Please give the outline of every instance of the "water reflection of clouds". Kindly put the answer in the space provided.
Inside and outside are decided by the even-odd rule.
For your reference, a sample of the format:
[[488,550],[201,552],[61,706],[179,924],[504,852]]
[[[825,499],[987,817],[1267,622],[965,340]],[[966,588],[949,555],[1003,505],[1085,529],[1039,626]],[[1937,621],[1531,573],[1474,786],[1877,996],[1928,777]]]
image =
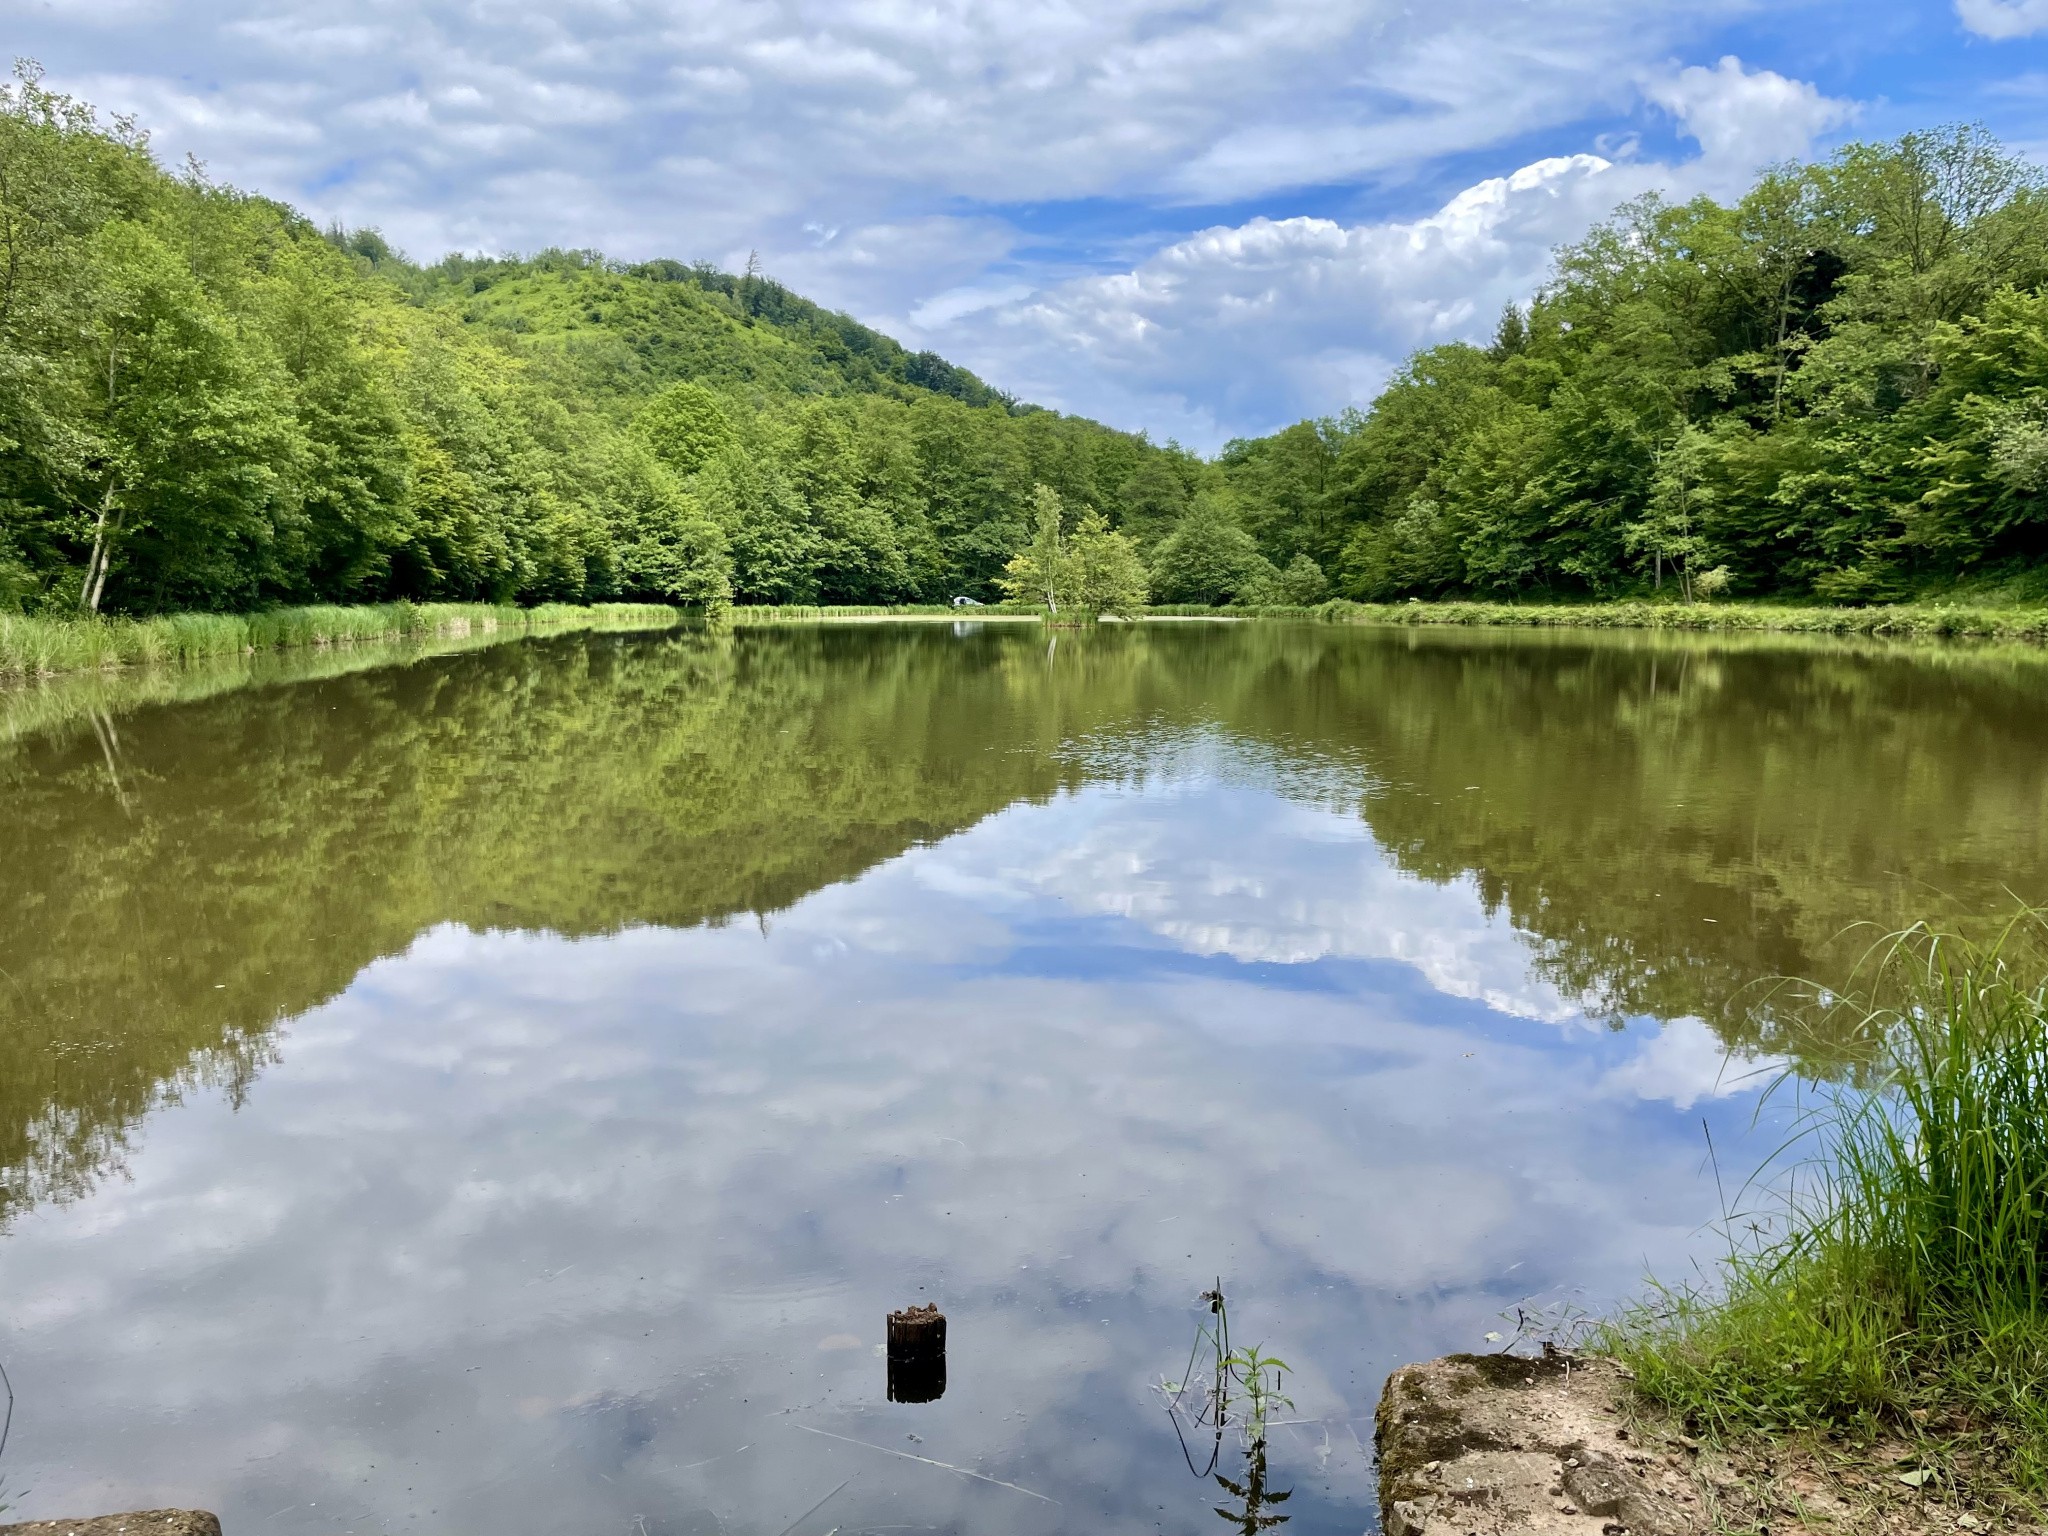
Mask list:
[[[1395,879],[1336,817],[1220,784],[1170,794],[1092,791],[1004,815],[812,897],[767,924],[577,940],[440,928],[364,972],[342,998],[298,1020],[240,1112],[208,1098],[150,1122],[126,1183],[28,1218],[0,1250],[23,1413],[15,1449],[33,1516],[115,1504],[196,1501],[268,1530],[562,1528],[775,1530],[848,1475],[826,1520],[1003,1530],[1155,1530],[1161,1505],[1208,1525],[1142,1385],[1181,1363],[1195,1290],[1227,1275],[1251,1335],[1302,1367],[1301,1410],[1364,1425],[1387,1367],[1477,1338],[1516,1297],[1579,1283],[1606,1295],[1681,1261],[1707,1212],[1690,1125],[1649,1113],[1616,1087],[1664,1082],[1623,1044],[1493,1029],[1488,1009],[1545,1017],[1510,969],[1512,942],[1465,892]],[[873,1355],[820,1340],[876,1340],[887,1308],[933,1297],[953,1316],[952,1388],[936,1410],[886,1405]],[[930,1456],[1056,1493],[1060,1508],[793,1431],[799,1421]],[[1294,1506],[1359,1526],[1370,1468],[1348,1452]],[[1272,961],[1303,969],[1347,961],[1344,984],[1320,990],[1271,985]],[[1015,964],[1047,932],[1067,946],[1064,972]],[[1192,970],[1145,963],[1160,946],[1202,958]],[[1307,1444],[1281,1451],[1306,1482]]]
[[[1439,993],[1480,1001],[1495,1011],[1555,1024],[1582,1022],[1583,1011],[1530,971],[1528,950],[1503,913],[1487,913],[1469,876],[1440,886],[1402,872],[1380,854],[1360,816],[1223,783],[1196,781],[1171,794],[1155,791],[1142,798],[1087,793],[1061,803],[1062,835],[1047,837],[1041,812],[1012,809],[984,832],[1002,851],[997,864],[1011,882],[1031,892],[1056,896],[1077,909],[1123,916],[1192,953],[1252,962],[1295,964],[1335,958],[1399,961],[1417,968]],[[944,847],[924,867],[924,879],[948,890],[1000,891],[1002,878],[956,870]],[[959,855],[983,866],[988,856],[979,846]],[[1199,795],[1199,817],[1175,801]]]
[[1730,1060],[1724,1044],[1703,1021],[1689,1017],[1671,1021],[1647,1039],[1633,1056],[1609,1072],[1603,1081],[1610,1090],[1642,1099],[1667,1102],[1679,1110],[1688,1110],[1702,1100],[1754,1095],[1785,1067],[1782,1059],[1765,1057]]

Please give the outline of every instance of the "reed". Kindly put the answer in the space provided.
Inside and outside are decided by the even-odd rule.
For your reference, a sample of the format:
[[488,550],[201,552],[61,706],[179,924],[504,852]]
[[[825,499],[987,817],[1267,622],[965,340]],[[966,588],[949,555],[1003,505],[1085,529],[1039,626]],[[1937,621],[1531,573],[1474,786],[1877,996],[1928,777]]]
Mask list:
[[1844,1008],[1869,1039],[1876,1063],[1867,1081],[1824,1089],[1801,1106],[1800,1146],[1807,1154],[1775,1192],[1769,1224],[1738,1212],[1729,1225],[1751,1236],[1731,1245],[1716,1287],[1661,1290],[1605,1327],[1601,1346],[1633,1368],[1641,1391],[1716,1436],[1802,1430],[1913,1442],[1918,1466],[1973,1496],[2037,1507],[2048,1492],[2048,1315],[2043,1306],[2048,1234],[2048,922],[2030,910],[1981,943],[1916,927],[1876,949],[1853,997],[1816,996],[1812,1012],[1839,1029]]
[[632,604],[551,604],[528,608],[480,604],[415,604],[402,602],[367,606],[311,606],[238,614],[183,613],[140,619],[30,617],[0,613],[0,675],[41,676],[152,664],[183,663],[266,650],[579,628],[642,628],[667,626],[680,620],[681,611],[664,606]]
[[1935,603],[1856,607],[1828,607],[1767,604],[1628,601],[1549,604],[1464,601],[1364,604],[1339,599],[1321,605],[1312,613],[1326,622],[1387,625],[1510,626],[1781,632],[1909,638],[1967,638],[2048,641],[2048,608],[1959,605]]

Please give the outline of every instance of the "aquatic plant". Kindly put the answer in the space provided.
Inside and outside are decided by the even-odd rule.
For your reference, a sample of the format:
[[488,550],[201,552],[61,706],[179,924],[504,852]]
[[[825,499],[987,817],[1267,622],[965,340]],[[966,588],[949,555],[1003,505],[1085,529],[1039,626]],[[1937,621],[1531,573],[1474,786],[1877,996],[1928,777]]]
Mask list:
[[2048,1061],[2048,915],[2029,910],[1980,943],[1918,927],[1891,936],[1872,952],[1850,993],[1813,992],[1807,1003],[1811,1026],[1840,1032],[1844,1015],[1873,1042],[1875,1065],[1860,1081],[1806,1090],[1794,1146],[1809,1153],[1774,1191],[1776,1209],[1729,1212],[1733,1241],[1715,1287],[1664,1288],[1605,1328],[1597,1342],[1634,1369],[1641,1391],[1711,1434],[1808,1429],[1919,1441],[1921,1463],[1985,1496],[2011,1491],[2033,1499],[2048,1487]]
[[[1238,1507],[1216,1506],[1216,1513],[1249,1535],[1286,1522],[1289,1516],[1270,1512],[1270,1506],[1286,1502],[1293,1490],[1268,1487],[1267,1444],[1274,1413],[1294,1406],[1281,1390],[1290,1366],[1256,1346],[1236,1347],[1231,1344],[1227,1304],[1220,1280],[1200,1297],[1210,1316],[1198,1325],[1187,1368],[1179,1381],[1163,1380],[1155,1387],[1164,1399],[1191,1474],[1211,1478],[1238,1502]],[[1235,1481],[1218,1470],[1226,1434],[1234,1426],[1239,1432],[1245,1470]],[[1211,1440],[1206,1465],[1198,1468],[1188,1444],[1189,1429]],[[1196,1366],[1206,1358],[1206,1367],[1198,1372]]]

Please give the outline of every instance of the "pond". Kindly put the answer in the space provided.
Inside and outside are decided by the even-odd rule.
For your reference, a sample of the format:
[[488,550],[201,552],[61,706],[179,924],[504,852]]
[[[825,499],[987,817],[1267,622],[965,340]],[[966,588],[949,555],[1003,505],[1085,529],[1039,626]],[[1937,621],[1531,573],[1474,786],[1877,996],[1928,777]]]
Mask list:
[[[0,700],[0,1350],[17,1399],[0,1487],[21,1520],[172,1503],[217,1509],[231,1533],[1201,1532],[1232,1495],[1191,1473],[1155,1385],[1184,1371],[1207,1289],[1221,1280],[1234,1332],[1292,1366],[1268,1475],[1295,1533],[1374,1529],[1371,1411],[1392,1366],[1599,1310],[1714,1257],[1725,1192],[1772,1144],[1759,1090],[1787,1060],[1821,1078],[1852,1069],[1858,1043],[1798,1033],[1763,983],[1843,974],[1876,926],[1985,914],[2048,890],[2048,657],[1785,641],[1162,623],[1050,634],[1033,626],[904,624],[557,637],[446,655],[280,665],[240,682]],[[948,1315],[948,1381],[936,1402],[890,1402],[882,1349],[888,1311],[930,1301]]]

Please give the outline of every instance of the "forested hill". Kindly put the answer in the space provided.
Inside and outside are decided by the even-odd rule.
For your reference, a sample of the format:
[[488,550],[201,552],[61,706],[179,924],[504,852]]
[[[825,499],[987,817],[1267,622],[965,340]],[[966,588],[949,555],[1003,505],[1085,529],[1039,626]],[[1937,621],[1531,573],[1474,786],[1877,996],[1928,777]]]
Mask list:
[[46,89],[28,68],[0,105],[0,606],[47,612],[240,609],[281,602],[417,599],[876,602],[994,595],[993,578],[1024,543],[1035,484],[1124,524],[1182,506],[1202,467],[1191,456],[1088,421],[1020,405],[966,371],[809,302],[751,269],[736,275],[665,260],[627,267],[587,252],[411,265],[373,232],[321,231],[286,205],[160,167],[136,127]]
[[1971,588],[1986,596],[2048,598],[2048,199],[2041,171],[1974,129],[1953,129],[1846,148],[1823,163],[1775,169],[1737,203],[1638,201],[1558,255],[1552,280],[1529,304],[1508,311],[1491,346],[1447,345],[1417,353],[1368,410],[1232,444],[1221,457],[1230,518],[1252,534],[1270,562],[1311,561],[1346,596],[1376,600],[1461,594],[1611,596],[1651,591],[1695,599],[1720,592],[1866,603]]
[[548,251],[526,261],[451,255],[429,268],[412,267],[373,230],[329,232],[327,237],[403,287],[419,303],[455,308],[466,322],[518,333],[572,361],[588,390],[634,395],[688,378],[724,389],[746,386],[774,393],[809,394],[882,393],[913,400],[924,392],[949,395],[971,405],[1020,410],[1017,401],[931,351],[911,353],[894,339],[801,297],[754,270],[735,275],[707,264],[660,260],[623,267],[592,251]]

